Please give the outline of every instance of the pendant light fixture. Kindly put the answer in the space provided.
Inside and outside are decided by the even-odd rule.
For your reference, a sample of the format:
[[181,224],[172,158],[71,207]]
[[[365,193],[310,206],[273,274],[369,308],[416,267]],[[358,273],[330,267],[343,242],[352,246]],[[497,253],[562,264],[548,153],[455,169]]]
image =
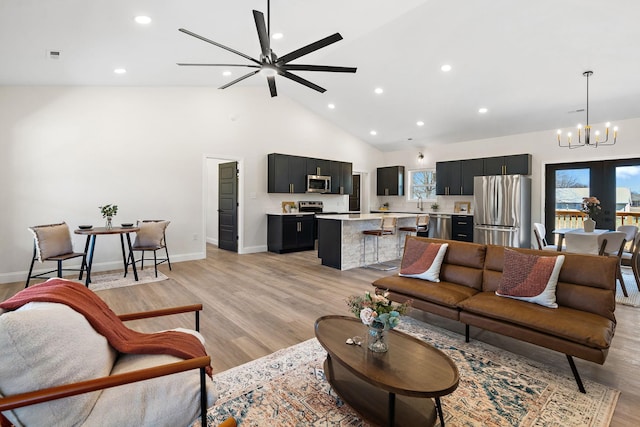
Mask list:
[[601,140],[600,131],[594,131],[592,135],[592,129],[589,123],[589,78],[593,73],[593,71],[586,71],[582,74],[587,78],[587,91],[586,114],[586,125],[583,130],[581,123],[577,127],[578,136],[577,139],[572,141],[572,132],[567,133],[566,141],[563,141],[562,135],[562,131],[558,130],[557,134],[558,146],[572,149],[587,146],[592,148],[596,148],[599,146],[610,146],[616,144],[618,128],[616,127],[613,128],[613,140],[609,142],[610,123],[606,122],[605,135],[604,140]]

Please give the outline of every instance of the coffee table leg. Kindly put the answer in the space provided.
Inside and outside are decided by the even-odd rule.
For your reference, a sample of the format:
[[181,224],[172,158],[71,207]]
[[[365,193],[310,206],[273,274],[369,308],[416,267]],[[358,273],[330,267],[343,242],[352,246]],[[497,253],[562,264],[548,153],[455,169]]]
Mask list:
[[445,426],[443,415],[442,407],[441,405],[440,398],[436,396],[435,400],[437,412],[440,420],[440,426],[443,427]]
[[395,418],[395,393],[389,393],[388,406],[388,425],[389,427],[393,427],[394,426]]

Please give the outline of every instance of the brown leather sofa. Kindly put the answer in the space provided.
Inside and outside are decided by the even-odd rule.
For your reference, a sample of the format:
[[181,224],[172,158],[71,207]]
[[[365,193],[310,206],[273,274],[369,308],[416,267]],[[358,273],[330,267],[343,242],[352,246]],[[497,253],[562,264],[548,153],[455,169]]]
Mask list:
[[[449,244],[440,272],[440,282],[433,282],[396,275],[384,277],[375,281],[372,286],[389,290],[390,299],[401,303],[411,298],[415,308],[465,323],[465,340],[469,342],[469,326],[473,326],[558,351],[566,355],[579,389],[584,393],[584,388],[572,357],[576,357],[601,364],[605,361],[615,331],[616,321],[614,314],[615,307],[616,267],[617,259],[608,257],[564,253],[565,260],[561,270],[556,290],[557,308],[549,308],[536,304],[495,295],[502,276],[505,247],[409,236],[408,239],[420,239],[431,242]],[[548,251],[509,248],[528,254],[554,255]]]

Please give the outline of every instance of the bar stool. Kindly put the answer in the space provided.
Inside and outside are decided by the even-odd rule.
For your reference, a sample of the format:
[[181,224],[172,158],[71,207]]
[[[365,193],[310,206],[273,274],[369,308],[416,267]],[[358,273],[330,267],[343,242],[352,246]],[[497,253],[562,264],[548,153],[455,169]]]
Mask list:
[[[416,225],[412,226],[398,227],[398,255],[401,256],[402,240],[402,236],[406,234],[400,232],[404,232],[409,234],[414,233],[423,232],[427,232],[429,228],[430,217],[427,213],[423,215],[418,215],[416,218]],[[406,241],[406,235],[405,238]]]
[[[386,271],[395,269],[398,267],[391,265],[379,262],[379,237],[387,235],[392,235],[396,233],[396,224],[397,218],[385,216],[381,219],[380,228],[371,230],[364,230],[363,233],[364,259],[363,263],[365,268],[369,268]],[[366,264],[366,244],[367,236],[372,236],[376,238],[375,255],[375,263],[371,264]]]

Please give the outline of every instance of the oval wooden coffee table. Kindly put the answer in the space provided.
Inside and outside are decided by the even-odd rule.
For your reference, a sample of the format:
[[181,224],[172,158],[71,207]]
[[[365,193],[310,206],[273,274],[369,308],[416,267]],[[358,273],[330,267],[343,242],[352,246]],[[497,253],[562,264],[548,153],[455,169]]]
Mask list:
[[395,422],[400,426],[433,426],[438,416],[442,427],[444,423],[440,397],[451,393],[458,387],[459,375],[457,367],[448,356],[426,343],[404,333],[394,330],[388,332],[389,351],[385,353],[375,353],[367,349],[364,341],[362,346],[345,344],[347,339],[356,336],[366,336],[367,328],[356,317],[334,316],[325,316],[318,319],[315,324],[315,333],[318,340],[327,352],[327,358],[324,363],[325,375],[335,392],[365,419],[373,424],[393,426]]

